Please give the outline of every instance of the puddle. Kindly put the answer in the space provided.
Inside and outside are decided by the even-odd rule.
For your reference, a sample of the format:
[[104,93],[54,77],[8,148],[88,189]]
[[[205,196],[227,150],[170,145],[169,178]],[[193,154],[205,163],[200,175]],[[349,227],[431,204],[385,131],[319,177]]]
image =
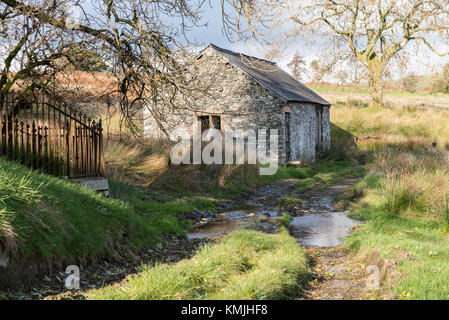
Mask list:
[[[343,212],[333,212],[333,204],[335,200],[335,193],[314,196],[304,199],[303,204],[303,209],[310,213],[293,219],[290,224],[290,233],[300,244],[305,246],[330,247],[340,245],[345,237],[350,233],[352,227],[358,223],[358,222],[350,218]],[[264,197],[253,198],[228,211],[218,214],[218,220],[210,222],[202,226],[198,227],[188,234],[188,239],[201,239],[219,236],[240,228],[251,223],[252,218],[266,215],[269,219],[273,219],[282,214],[275,204],[263,204]],[[276,195],[276,188],[272,186],[259,190],[259,194],[275,194],[278,199],[286,190],[278,190]]]
[[249,223],[246,219],[222,219],[220,220],[211,222],[203,226],[197,228],[187,235],[187,239],[202,239],[209,238],[222,235],[229,232],[237,229]]
[[345,237],[350,233],[350,228],[356,225],[358,222],[350,218],[344,212],[328,212],[326,213],[316,213],[294,218],[291,222],[290,227],[290,232],[293,237],[295,237],[300,244],[305,246],[330,247],[340,245]]

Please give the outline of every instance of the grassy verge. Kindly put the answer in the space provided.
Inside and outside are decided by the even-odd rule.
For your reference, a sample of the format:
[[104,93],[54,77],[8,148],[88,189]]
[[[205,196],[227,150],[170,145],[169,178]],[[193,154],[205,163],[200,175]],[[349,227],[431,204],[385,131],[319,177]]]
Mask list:
[[152,267],[144,266],[139,274],[133,276],[122,286],[112,286],[88,292],[86,296],[90,299],[279,299],[298,294],[309,274],[305,252],[285,230],[278,234],[270,235],[248,230],[234,232],[224,238],[220,244],[204,246],[191,260],[184,260],[173,265],[161,264]]
[[[371,154],[368,169],[369,174],[355,187],[363,191],[364,197],[360,199],[351,215],[367,221],[348,238],[346,245],[353,250],[368,251],[372,249],[379,249],[383,257],[397,261],[397,270],[401,276],[397,278],[391,289],[399,299],[447,299],[449,292],[449,238],[448,233],[449,195],[449,154],[448,150],[449,134],[447,123],[449,116],[449,111],[424,110],[411,107],[407,108],[383,109],[361,108],[345,105],[336,105],[332,111],[332,121],[340,128],[360,137],[369,136],[377,138],[359,141],[358,148]],[[437,146],[433,147],[432,142],[437,142]]]
[[144,192],[113,180],[111,185],[113,198],[109,199],[79,185],[38,173],[13,162],[0,158],[0,258],[13,270],[15,266],[33,263],[54,263],[66,261],[81,261],[101,256],[116,256],[118,247],[138,250],[144,246],[151,247],[163,240],[163,233],[183,235],[185,226],[181,215],[197,208],[214,209],[214,201],[204,198],[189,199],[181,198],[162,202],[148,197]]
[[442,220],[437,217],[424,216],[418,217],[407,216],[404,210],[413,210],[413,205],[408,200],[395,199],[400,202],[395,205],[404,206],[400,213],[395,212],[394,206],[384,192],[382,184],[389,182],[383,177],[369,175],[357,187],[363,189],[367,196],[361,200],[363,204],[350,214],[356,218],[367,220],[356,232],[349,236],[346,246],[354,250],[362,250],[367,252],[372,249],[380,250],[384,258],[397,261],[398,272],[403,276],[394,283],[392,289],[398,298],[405,299],[447,299],[449,292],[449,239]]
[[323,160],[314,165],[298,167],[289,166],[287,167],[279,167],[277,174],[270,176],[261,176],[261,182],[262,184],[275,182],[280,180],[293,178],[301,180],[295,184],[295,188],[299,191],[303,191],[309,188],[313,187],[330,185],[331,184],[348,177],[357,177],[363,175],[365,171],[364,166],[353,166],[350,160],[343,159],[338,160]]

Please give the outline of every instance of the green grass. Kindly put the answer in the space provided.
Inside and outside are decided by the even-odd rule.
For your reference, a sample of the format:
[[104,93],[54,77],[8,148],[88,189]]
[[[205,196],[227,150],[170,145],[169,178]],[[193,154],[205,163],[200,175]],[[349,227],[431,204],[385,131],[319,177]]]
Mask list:
[[141,272],[131,278],[122,286],[111,286],[88,292],[86,296],[90,299],[135,299],[142,300],[165,299],[279,299],[295,296],[301,291],[309,275],[309,271],[305,252],[289,234],[284,229],[280,234],[269,235],[250,230],[235,231],[222,240],[220,244],[204,246],[191,260],[184,260],[174,264],[159,264],[152,267],[143,265]]
[[294,166],[280,167],[276,174],[271,176],[262,176],[261,181],[263,184],[276,182],[277,181],[287,179],[298,179],[302,180],[295,184],[295,188],[299,191],[303,191],[308,188],[320,185],[322,186],[334,183],[344,178],[354,176],[359,176],[363,175],[365,171],[362,166],[352,166],[351,162],[347,160],[331,160],[323,160],[315,164],[306,166],[296,167]]
[[[310,85],[309,88],[319,93],[326,94],[362,94],[366,95],[370,94],[369,88],[365,87],[338,86],[330,86]],[[397,97],[417,97],[421,96],[426,97],[432,97],[436,95],[439,96],[449,96],[446,94],[438,93],[438,94],[426,92],[411,92],[403,91],[395,89],[385,89],[383,93],[387,96],[389,95]]]
[[[362,198],[356,200],[349,215],[366,221],[357,230],[348,237],[345,245],[363,255],[374,249],[379,250],[383,258],[396,261],[398,274],[391,289],[398,299],[448,299],[449,291],[449,217],[448,201],[449,173],[448,131],[447,123],[449,116],[447,110],[424,109],[411,107],[396,107],[391,110],[366,107],[360,105],[339,103],[331,108],[331,118],[336,127],[341,133],[340,138],[344,137],[344,132],[361,137],[378,137],[357,142],[357,147],[370,156],[365,158],[369,162],[366,167],[367,175],[355,186],[355,190],[361,190]],[[404,259],[398,252],[406,252],[410,255]],[[353,157],[358,151],[342,153]],[[432,148],[432,142],[437,142],[437,148]]]
[[[449,239],[442,226],[441,221],[428,217],[416,218],[407,218],[389,210],[388,201],[381,188],[382,177],[370,174],[356,186],[368,194],[363,200],[366,204],[359,207],[349,215],[360,219],[367,220],[357,231],[349,236],[345,245],[351,249],[368,251],[374,249],[380,250],[384,258],[397,261],[398,272],[402,275],[392,287],[392,291],[401,299],[448,299],[449,291],[449,257],[448,253]],[[398,256],[398,250],[405,250],[410,254],[410,258],[401,260]]]
[[304,191],[312,187],[323,186],[329,185],[348,177],[357,177],[362,176],[365,172],[365,168],[362,166],[352,166],[350,162],[346,160],[340,161],[327,161],[320,164],[312,167],[307,177],[303,179],[299,182],[295,184],[295,189],[299,191]]
[[150,247],[162,241],[164,233],[184,236],[186,223],[182,220],[182,214],[197,208],[213,210],[215,202],[205,198],[187,199],[183,198],[164,201],[153,199],[144,192],[113,179],[111,181],[111,190],[112,198],[106,198],[99,194],[73,183],[33,171],[16,163],[0,158],[0,245],[15,263],[24,264],[32,261],[53,263],[60,261],[77,261],[94,258],[98,256],[114,255],[117,248],[126,246],[132,250],[138,250],[144,246]]
[[278,202],[278,203],[281,207],[285,207],[289,209],[298,205],[301,205],[303,201],[299,198],[285,196],[281,198],[280,198]]

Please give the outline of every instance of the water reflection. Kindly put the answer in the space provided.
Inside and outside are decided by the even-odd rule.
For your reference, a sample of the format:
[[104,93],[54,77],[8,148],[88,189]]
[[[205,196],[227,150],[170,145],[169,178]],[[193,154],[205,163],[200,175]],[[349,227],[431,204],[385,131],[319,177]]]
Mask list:
[[350,228],[357,224],[357,222],[349,217],[343,212],[329,212],[327,213],[315,213],[295,218],[292,220],[290,225],[291,235],[297,239],[300,244],[307,246],[327,247],[336,246],[342,243],[344,238],[350,233]]

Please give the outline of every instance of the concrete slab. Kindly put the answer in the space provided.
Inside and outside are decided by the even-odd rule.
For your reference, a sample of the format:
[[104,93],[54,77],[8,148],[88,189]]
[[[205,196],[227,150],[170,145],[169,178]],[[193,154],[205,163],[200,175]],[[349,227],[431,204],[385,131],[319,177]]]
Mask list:
[[109,196],[109,187],[107,178],[101,177],[97,177],[95,178],[89,178],[75,179],[72,181],[79,183],[80,185],[85,186],[93,190],[98,192],[102,192],[105,196]]

